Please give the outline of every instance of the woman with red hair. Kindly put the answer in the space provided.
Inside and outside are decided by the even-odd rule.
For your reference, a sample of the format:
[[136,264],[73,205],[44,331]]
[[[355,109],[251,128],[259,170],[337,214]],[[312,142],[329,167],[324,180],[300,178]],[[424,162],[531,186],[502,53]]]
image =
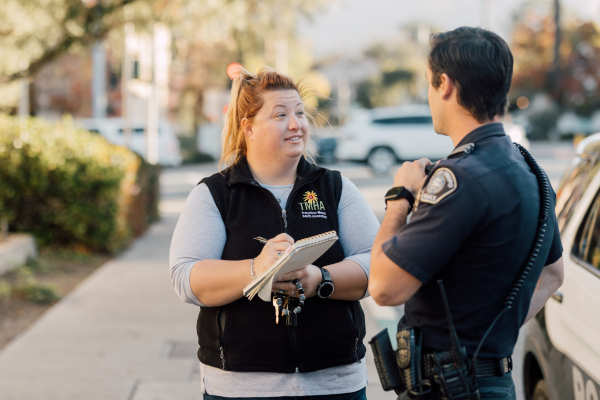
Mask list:
[[[271,69],[263,69],[254,75],[239,66],[233,73],[231,100],[224,124],[221,161],[229,167],[201,181],[189,196],[173,237],[170,257],[171,277],[176,291],[184,301],[200,306],[197,328],[203,393],[205,399],[232,398],[334,397],[338,399],[364,399],[367,382],[363,339],[365,335],[364,314],[358,300],[367,296],[370,250],[380,224],[356,187],[339,173],[314,165],[307,107],[304,100],[308,92],[290,78]],[[273,304],[257,297],[250,301],[241,294],[244,287],[269,268],[294,241],[333,230],[338,231],[339,240],[313,264],[283,276],[271,287],[275,297],[285,297],[288,311],[295,316],[288,325],[283,317],[277,323]],[[259,236],[269,238],[265,245],[254,239]]]

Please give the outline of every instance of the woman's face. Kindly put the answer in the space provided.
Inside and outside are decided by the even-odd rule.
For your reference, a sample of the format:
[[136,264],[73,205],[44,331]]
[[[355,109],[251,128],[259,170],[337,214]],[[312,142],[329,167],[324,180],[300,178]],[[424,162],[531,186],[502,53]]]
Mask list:
[[308,142],[308,123],[302,101],[297,91],[293,90],[279,90],[263,93],[263,105],[254,118],[250,121],[246,120],[242,122],[247,140],[248,150],[258,156],[278,159],[283,158],[294,158],[299,157],[303,154]]

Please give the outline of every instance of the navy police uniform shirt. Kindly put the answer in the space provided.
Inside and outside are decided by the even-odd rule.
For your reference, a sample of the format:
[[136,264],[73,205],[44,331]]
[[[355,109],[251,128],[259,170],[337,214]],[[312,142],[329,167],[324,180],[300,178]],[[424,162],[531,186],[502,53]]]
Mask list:
[[[393,262],[424,284],[406,304],[402,323],[419,328],[423,331],[423,346],[425,350],[445,351],[451,348],[450,336],[437,281],[443,279],[453,320],[462,346],[472,355],[489,326],[502,309],[506,296],[528,259],[537,229],[540,205],[540,197],[537,179],[520,152],[505,133],[501,123],[492,123],[480,127],[471,132],[458,144],[457,148],[472,143],[472,152],[460,152],[438,162],[419,193],[409,223],[402,227],[392,239],[383,245],[384,252]],[[545,239],[535,264],[512,307],[498,322],[484,343],[479,356],[485,358],[501,358],[511,355],[521,326],[527,314],[532,294],[543,267],[557,261],[562,255],[562,246],[554,212],[555,193],[551,191],[551,209]]]

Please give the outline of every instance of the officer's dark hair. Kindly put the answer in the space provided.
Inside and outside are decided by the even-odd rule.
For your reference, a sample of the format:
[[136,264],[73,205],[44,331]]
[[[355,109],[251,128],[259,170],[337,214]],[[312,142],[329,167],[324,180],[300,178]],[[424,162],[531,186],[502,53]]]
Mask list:
[[466,27],[461,27],[451,31],[430,35],[431,51],[429,57],[429,67],[432,73],[432,84],[434,88],[438,88],[441,82],[440,76],[445,72],[454,82],[457,89],[457,101],[462,106],[480,123],[489,121],[498,115],[503,116],[506,112],[508,104],[508,93],[511,83],[513,71],[513,57],[507,43],[495,33],[480,28]]

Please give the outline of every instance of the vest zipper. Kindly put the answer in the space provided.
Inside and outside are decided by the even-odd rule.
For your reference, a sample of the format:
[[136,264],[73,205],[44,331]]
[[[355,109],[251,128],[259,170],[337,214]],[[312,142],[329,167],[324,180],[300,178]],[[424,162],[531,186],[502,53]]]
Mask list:
[[222,360],[222,369],[225,370],[225,360],[224,349],[222,345],[220,347],[220,356]]
[[[224,343],[224,329],[221,325],[220,316],[221,318],[221,313],[225,312],[226,311],[222,308],[221,307],[217,314],[217,324],[219,332],[219,337],[218,344],[220,351],[220,357],[222,361],[222,369],[225,370],[226,368],[225,362]],[[224,318],[226,318],[226,314],[225,313]]]
[[[298,327],[288,326],[292,351],[292,357],[295,364],[298,362],[298,355],[300,352],[298,333]],[[268,193],[280,209],[284,227],[283,232],[288,234],[287,205],[291,203],[286,201],[286,207],[283,209],[273,194],[268,190],[264,188],[256,181],[252,181],[252,185],[259,187],[264,191]],[[292,198],[296,191],[301,187],[313,182],[319,178],[322,174],[317,174],[311,179],[303,182],[291,190],[288,196],[288,200]],[[223,361],[223,369],[225,369],[225,362],[223,349],[221,346],[221,357]],[[298,372],[298,366],[296,364],[294,369]]]
[[[269,190],[264,188],[257,182],[253,180],[251,183],[251,185],[261,188],[264,192],[268,193],[267,195],[271,197],[277,205],[281,211],[281,214],[283,222],[283,229],[284,233],[288,233],[287,209],[288,201],[286,205],[286,208],[282,208],[281,206],[273,194]],[[292,189],[288,196],[288,199],[292,198],[293,194],[301,187],[314,181],[320,177],[320,174],[318,174],[309,180],[300,184]]]
[[[299,354],[301,353],[298,327],[290,326],[288,327],[290,334],[290,339],[292,350],[292,356],[294,361],[295,367],[295,371],[298,372],[299,371],[298,362],[299,358]],[[288,200],[293,198],[295,194],[301,187],[313,182],[319,178],[322,174],[316,174],[313,178],[304,182],[293,188],[290,192],[288,196]],[[291,204],[291,202],[287,200],[286,204],[286,208],[282,208],[282,217],[284,221],[284,232],[288,234],[287,211],[287,206]]]
[[[353,305],[351,304],[349,308],[348,309],[350,318],[355,329],[357,333],[357,335],[360,335],[360,332],[356,323],[354,315]],[[359,338],[357,338],[359,337],[355,338],[355,343],[353,355],[357,363],[361,363],[357,356],[357,350]]]

